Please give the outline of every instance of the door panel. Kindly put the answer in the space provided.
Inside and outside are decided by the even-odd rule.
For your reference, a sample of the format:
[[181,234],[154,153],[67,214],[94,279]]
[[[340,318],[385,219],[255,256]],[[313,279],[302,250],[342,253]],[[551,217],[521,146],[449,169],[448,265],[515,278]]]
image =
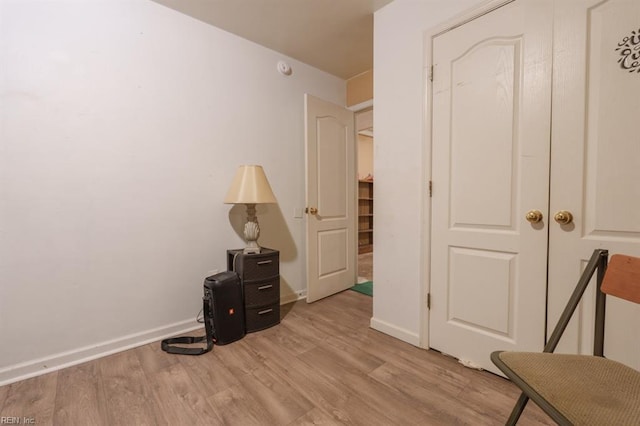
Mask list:
[[[514,300],[510,296],[514,293],[515,273],[515,264],[516,256],[512,253],[503,253],[491,251],[465,248],[450,247],[449,290],[449,322],[482,333],[493,335],[497,338],[503,337],[510,338],[514,327],[512,313],[515,309],[513,304]],[[477,305],[491,308],[478,310]]]
[[305,95],[306,127],[306,181],[308,211],[306,223],[307,235],[307,301],[311,302],[351,287],[356,281],[356,254],[355,181],[356,183],[354,129],[353,112],[309,95]]
[[549,146],[551,78],[551,2],[522,0],[512,3],[436,37],[433,41],[433,96],[432,179],[434,184],[432,213],[430,346],[492,371],[496,371],[489,359],[491,351],[502,349],[537,350],[544,346],[545,320],[547,220],[533,225],[524,219],[528,210],[548,211]]
[[345,228],[337,229],[318,232],[318,246],[325,249],[319,252],[318,261],[318,274],[319,278],[323,278],[333,274],[342,272],[347,270],[350,263],[347,258],[348,250],[348,244],[350,236]]
[[[640,256],[640,135],[638,128],[640,109],[640,62],[634,68],[631,56],[640,54],[640,3],[636,0],[583,0],[556,3],[555,36],[551,188],[551,214],[559,210],[567,210],[573,213],[573,222],[568,225],[550,223],[549,267],[549,327],[555,324],[581,270],[594,249],[605,248],[611,252]],[[610,298],[607,303],[607,325],[604,355],[640,369],[640,308],[627,302],[619,302]],[[593,316],[591,307],[595,293],[591,290],[579,314],[572,322],[557,350],[564,352],[587,353],[592,350],[593,334]]]
[[345,219],[348,214],[347,188],[349,181],[353,180],[353,176],[348,176],[347,159],[349,155],[349,128],[336,117],[330,116],[326,117],[317,117],[316,121],[317,143],[316,148],[317,156],[316,160],[318,173],[315,191],[318,200],[317,207],[322,213],[323,219]]
[[[518,169],[514,157],[518,143],[514,130],[517,125],[517,117],[514,113],[514,104],[520,100],[520,81],[514,78],[520,75],[521,39],[503,40],[493,38],[478,44],[451,62],[452,81],[457,85],[451,91],[451,177],[451,216],[450,225],[455,228],[495,229],[499,228],[514,230],[514,212],[513,196],[517,187]],[[478,113],[478,101],[483,103],[483,114]],[[476,166],[479,164],[491,164],[490,168]],[[494,200],[490,204],[485,200]]]

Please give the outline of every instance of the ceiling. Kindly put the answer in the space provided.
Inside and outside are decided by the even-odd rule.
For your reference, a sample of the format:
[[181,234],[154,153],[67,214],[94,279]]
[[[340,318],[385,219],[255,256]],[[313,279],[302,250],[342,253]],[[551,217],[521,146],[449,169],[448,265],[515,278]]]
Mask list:
[[341,78],[347,79],[373,68],[373,13],[393,0],[153,0],[159,3],[197,19],[284,54]]

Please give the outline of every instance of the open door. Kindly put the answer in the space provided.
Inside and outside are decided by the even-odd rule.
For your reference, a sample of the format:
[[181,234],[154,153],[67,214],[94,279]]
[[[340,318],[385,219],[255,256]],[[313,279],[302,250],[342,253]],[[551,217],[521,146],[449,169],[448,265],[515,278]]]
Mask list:
[[306,161],[306,186],[307,302],[312,302],[349,288],[356,283],[355,184],[356,180],[355,163],[354,120],[353,113],[344,108],[306,94],[305,99]]

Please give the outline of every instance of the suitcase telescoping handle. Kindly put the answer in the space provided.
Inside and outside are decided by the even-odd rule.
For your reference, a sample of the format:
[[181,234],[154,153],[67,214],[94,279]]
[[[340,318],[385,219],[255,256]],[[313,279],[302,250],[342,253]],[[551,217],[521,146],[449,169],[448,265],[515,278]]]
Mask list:
[[[212,350],[215,338],[214,337],[213,317],[210,305],[210,296],[203,297],[203,305],[205,329],[206,335],[197,337],[191,336],[187,336],[165,339],[161,343],[161,347],[163,351],[174,354],[187,355],[202,355]],[[175,346],[171,344],[193,344],[206,341],[207,345],[206,348],[187,348]]]

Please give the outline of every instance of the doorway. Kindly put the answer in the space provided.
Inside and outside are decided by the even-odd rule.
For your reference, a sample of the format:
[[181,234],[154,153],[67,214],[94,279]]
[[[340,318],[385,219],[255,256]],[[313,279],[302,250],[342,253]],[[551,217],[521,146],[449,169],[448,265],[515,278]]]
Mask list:
[[358,254],[358,283],[373,282],[373,264],[374,190],[373,157],[374,153],[373,144],[373,107],[358,111],[355,115],[356,141],[358,163],[357,167],[358,189],[358,232],[357,236]]

